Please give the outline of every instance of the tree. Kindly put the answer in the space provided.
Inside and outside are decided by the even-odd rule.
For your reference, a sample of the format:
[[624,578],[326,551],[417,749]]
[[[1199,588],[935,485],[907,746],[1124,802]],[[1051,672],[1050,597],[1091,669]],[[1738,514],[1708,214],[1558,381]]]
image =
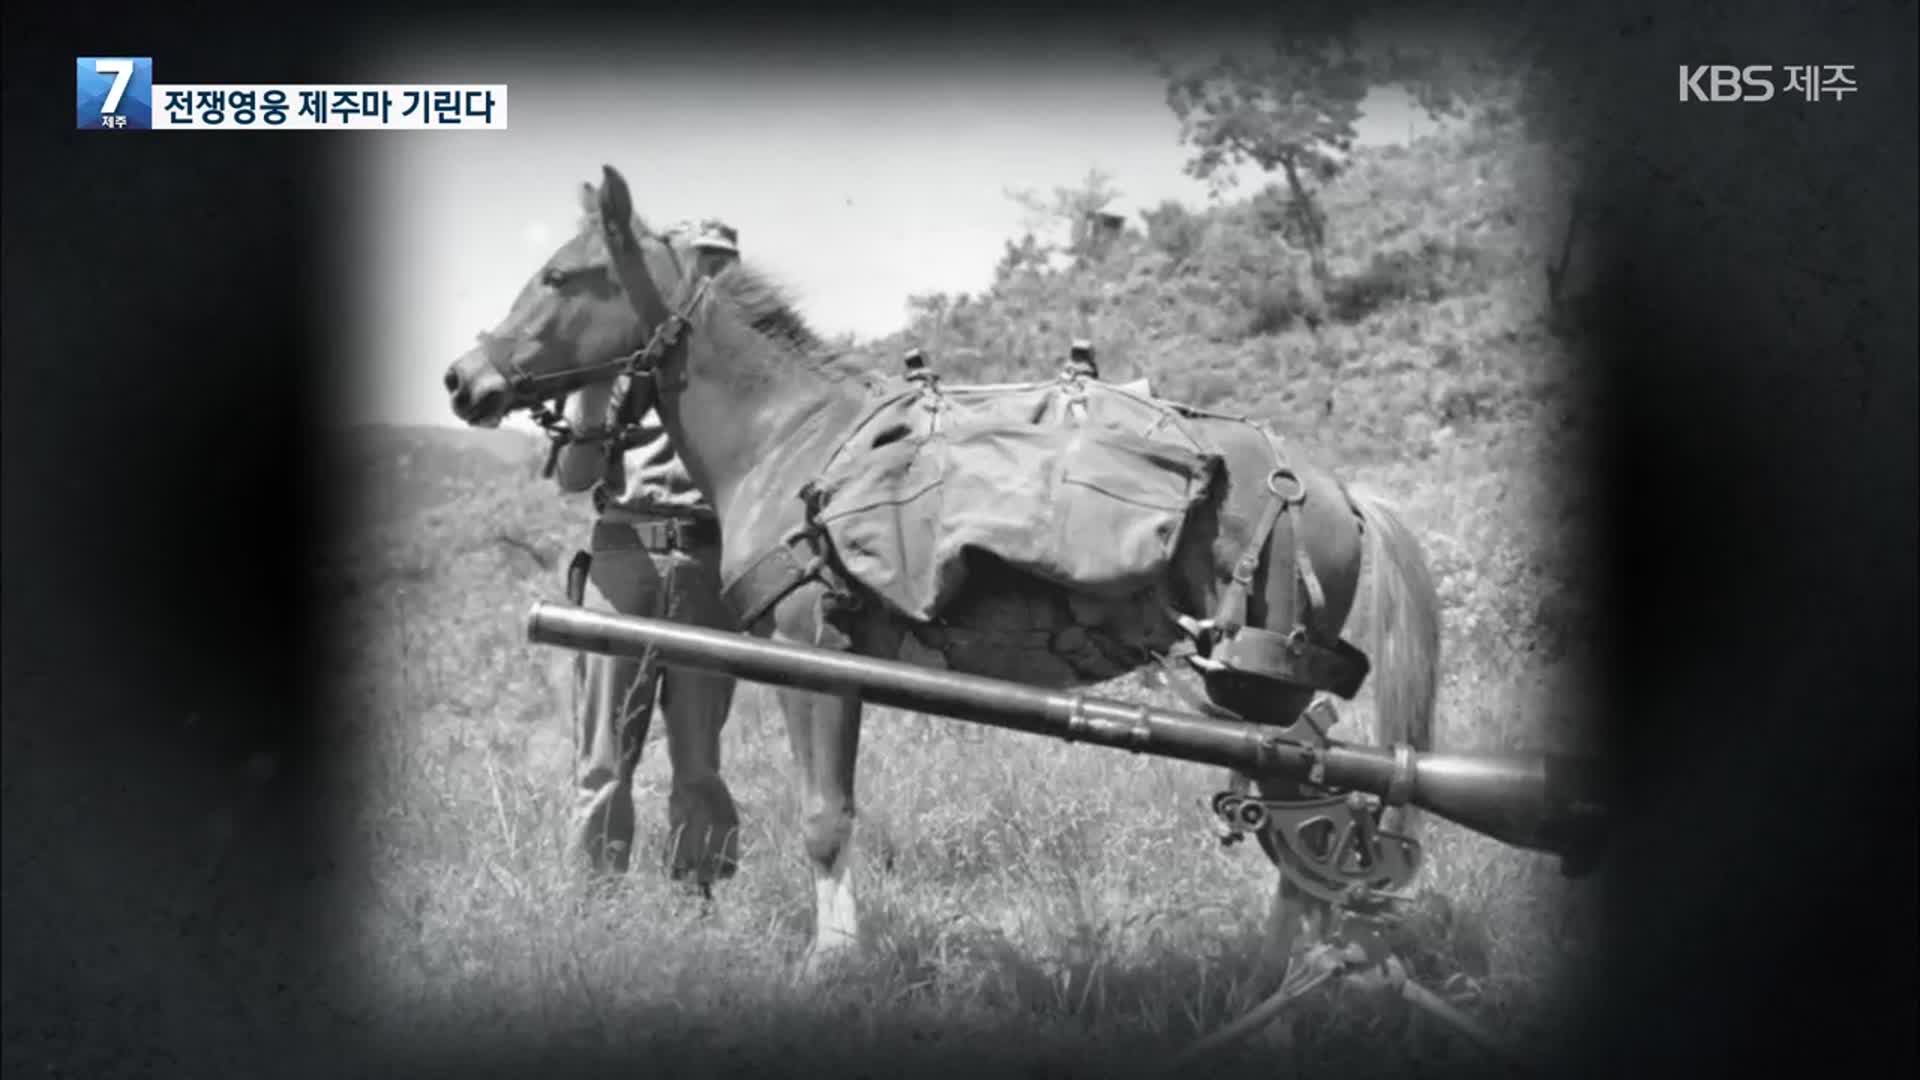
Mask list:
[[955,302],[955,298],[946,293],[937,291],[910,294],[906,301],[909,319],[915,323],[929,324],[936,330],[943,324]]
[[1103,213],[1122,193],[1113,185],[1111,175],[1096,167],[1089,169],[1078,187],[1056,186],[1051,193],[1043,194],[1031,189],[1009,189],[1004,194],[1027,211],[1027,224],[1030,231],[1063,220],[1069,229],[1068,251],[1079,257],[1089,253],[1093,235],[1091,226],[1095,215]]
[[1630,38],[1646,30],[1645,19],[1540,3],[1458,24],[1447,40],[1428,38],[1419,47],[1399,48],[1366,42],[1361,29],[1373,12],[1365,1],[1303,3],[1288,5],[1284,33],[1260,59],[1225,57],[1213,64],[1179,71],[1141,40],[1131,45],[1168,80],[1167,101],[1181,123],[1181,141],[1194,149],[1187,172],[1220,188],[1232,182],[1231,169],[1246,163],[1283,176],[1287,195],[1278,208],[1266,197],[1254,209],[1264,225],[1306,247],[1316,285],[1325,284],[1324,248],[1328,223],[1320,208],[1317,188],[1344,170],[1361,102],[1372,87],[1397,84],[1431,117],[1477,111],[1476,123],[1527,139],[1548,151],[1557,186],[1568,202],[1564,231],[1546,269],[1552,308],[1566,302],[1570,253],[1618,214],[1614,192],[1590,179],[1635,156],[1634,123],[1594,123],[1595,110],[1605,112],[1614,96],[1596,92],[1616,79],[1610,54],[1587,46],[1599,37]]
[[1602,190],[1586,181],[1594,166],[1611,154],[1632,148],[1605,144],[1606,130],[1572,124],[1572,110],[1584,104],[1575,86],[1596,74],[1579,68],[1594,64],[1583,49],[1562,49],[1557,57],[1551,51],[1556,40],[1580,42],[1587,31],[1554,7],[1521,10],[1516,18],[1480,24],[1477,35],[1434,57],[1419,81],[1478,112],[1477,125],[1532,142],[1548,152],[1553,185],[1565,199],[1566,215],[1556,248],[1547,254],[1545,267],[1550,318],[1557,324],[1563,317],[1569,266],[1580,239],[1601,224],[1613,212]]
[[1438,52],[1367,43],[1360,35],[1361,4],[1324,3],[1289,6],[1289,24],[1269,44],[1268,54],[1257,58],[1228,54],[1211,63],[1181,70],[1145,44],[1136,47],[1167,81],[1167,103],[1181,123],[1180,141],[1194,150],[1185,171],[1219,191],[1233,183],[1233,169],[1245,164],[1281,174],[1286,186],[1285,221],[1274,223],[1307,250],[1316,285],[1326,285],[1325,249],[1328,223],[1318,197],[1319,189],[1346,169],[1364,99],[1375,86],[1402,84],[1425,111],[1436,117],[1458,111],[1453,79]]
[[996,284],[1003,284],[1022,272],[1044,267],[1052,249],[1040,243],[1030,230],[1024,234],[1018,242],[1010,240],[1004,242],[1002,256],[996,267],[994,279]]

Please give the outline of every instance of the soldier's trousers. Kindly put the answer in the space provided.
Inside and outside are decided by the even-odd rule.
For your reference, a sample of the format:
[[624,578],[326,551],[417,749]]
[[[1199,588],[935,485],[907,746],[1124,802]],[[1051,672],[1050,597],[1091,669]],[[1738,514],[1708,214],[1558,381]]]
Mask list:
[[[634,848],[635,818],[632,784],[657,701],[665,716],[672,777],[664,858],[671,876],[705,885],[732,875],[738,855],[738,813],[720,773],[720,739],[736,685],[732,677],[654,666],[654,677],[644,681],[641,660],[580,653],[574,667],[575,797],[573,836],[576,853],[593,872],[622,872],[628,867]],[[720,597],[717,542],[681,544],[661,538],[673,534],[671,522],[634,525],[603,521],[595,524],[583,603],[616,613],[670,619],[715,629],[734,630],[737,622]]]

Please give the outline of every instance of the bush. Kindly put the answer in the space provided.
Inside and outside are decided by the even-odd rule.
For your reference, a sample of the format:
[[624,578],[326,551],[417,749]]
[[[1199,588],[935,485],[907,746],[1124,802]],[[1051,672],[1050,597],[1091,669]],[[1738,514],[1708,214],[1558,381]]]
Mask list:
[[1200,247],[1204,240],[1205,226],[1203,220],[1176,201],[1167,200],[1154,209],[1142,212],[1149,246],[1167,256],[1169,270],[1178,270]]
[[1257,337],[1279,333],[1307,321],[1312,312],[1311,302],[1294,278],[1264,280],[1240,290],[1240,302],[1249,311],[1242,337]]
[[1433,299],[1433,281],[1419,261],[1406,252],[1375,254],[1363,271],[1333,281],[1326,292],[1329,313],[1336,320],[1345,323],[1357,323],[1390,304],[1411,300]]

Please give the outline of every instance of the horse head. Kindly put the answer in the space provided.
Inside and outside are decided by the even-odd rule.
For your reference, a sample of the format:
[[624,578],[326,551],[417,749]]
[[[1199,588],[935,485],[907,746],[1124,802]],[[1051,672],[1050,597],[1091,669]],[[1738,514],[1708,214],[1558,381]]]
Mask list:
[[[637,371],[648,341],[670,316],[657,281],[676,291],[687,278],[671,245],[653,235],[633,212],[628,186],[616,169],[606,166],[601,185],[581,184],[582,220],[574,236],[563,243],[528,277],[502,321],[448,367],[443,380],[453,414],[472,427],[495,427],[513,410],[539,408],[550,401]],[[651,408],[651,379],[632,379],[634,416]]]

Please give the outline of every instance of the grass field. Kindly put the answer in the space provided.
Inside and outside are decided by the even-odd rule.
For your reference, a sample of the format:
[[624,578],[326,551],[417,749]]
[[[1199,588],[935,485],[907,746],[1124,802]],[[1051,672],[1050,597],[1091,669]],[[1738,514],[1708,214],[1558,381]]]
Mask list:
[[[334,658],[343,722],[363,752],[353,839],[360,854],[358,968],[400,1036],[472,1046],[544,1038],[673,1075],[834,1071],[915,1076],[963,1058],[996,1072],[1083,1077],[1133,1074],[1236,1016],[1273,988],[1256,977],[1254,952],[1275,873],[1254,848],[1217,845],[1207,804],[1216,771],[885,710],[869,710],[861,760],[856,879],[869,940],[862,964],[824,985],[797,987],[787,977],[808,937],[812,906],[782,723],[769,690],[742,684],[724,740],[725,771],[745,815],[742,870],[708,910],[652,873],[637,872],[601,903],[585,903],[561,860],[568,752],[563,656],[524,642],[526,607],[560,594],[560,563],[585,535],[588,509],[539,487],[530,447],[506,464],[450,432],[379,433],[358,449],[377,501],[336,569],[347,603],[346,652]],[[1236,205],[1170,218],[1098,263],[1058,273],[1011,267],[988,295],[950,300],[875,354],[889,360],[910,336],[927,343],[950,382],[1046,373],[1070,332],[1097,339],[1110,378],[1151,372],[1162,395],[1257,415],[1400,503],[1423,539],[1446,601],[1438,743],[1442,749],[1557,748],[1582,740],[1582,579],[1573,537],[1585,506],[1563,471],[1579,448],[1579,413],[1539,287],[1554,211],[1534,154],[1511,133],[1476,130],[1369,155],[1329,196],[1340,281],[1333,321],[1315,331],[1298,324],[1285,280],[1292,264]],[[1589,947],[1590,901],[1548,861],[1428,821],[1429,863],[1415,974],[1523,1048],[1550,1039],[1567,1003],[1555,992]],[[1273,1069],[1276,1055],[1307,1070],[1396,1076],[1470,1050],[1361,991],[1340,991],[1302,1006],[1289,1047],[1258,1039],[1222,1059],[1222,1067]],[[663,842],[667,762],[656,744],[638,776],[643,836]],[[1347,706],[1342,735],[1364,739],[1367,701]],[[1125,680],[1103,691],[1135,697],[1149,692]]]

